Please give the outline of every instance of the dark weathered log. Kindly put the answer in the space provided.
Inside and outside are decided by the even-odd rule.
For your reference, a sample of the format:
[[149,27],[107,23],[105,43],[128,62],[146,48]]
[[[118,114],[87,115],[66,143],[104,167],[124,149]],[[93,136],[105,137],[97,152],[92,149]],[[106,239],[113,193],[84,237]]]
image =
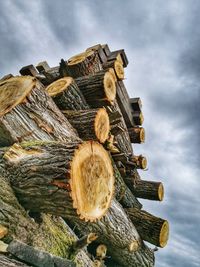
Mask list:
[[5,267],[29,267],[32,265],[28,265],[12,258],[7,255],[1,255],[0,253],[0,266]]
[[70,124],[65,117],[57,107],[51,98],[44,90],[43,86],[34,78],[29,76],[22,76],[18,77],[14,77],[0,83],[0,146],[6,146],[16,142],[20,142],[24,140],[29,140],[33,139],[38,140],[53,140],[68,141],[79,140],[77,133]]
[[[68,258],[70,255],[72,243],[78,238],[76,236],[68,226],[61,218],[57,218],[49,215],[41,214],[42,221],[39,225],[31,218],[29,217],[27,212],[21,207],[12,190],[7,179],[0,175],[0,180],[1,184],[0,191],[0,224],[8,229],[8,233],[4,238],[6,242],[10,242],[13,238],[38,248],[42,250],[61,257]],[[89,267],[93,267],[93,264],[84,251],[80,251],[75,257],[74,261],[79,263],[82,267],[88,266]],[[16,265],[10,265],[4,261],[2,261],[7,259],[0,258],[0,266],[14,267]],[[0,166],[0,170],[1,174],[3,173],[2,166]]]
[[76,267],[75,263],[69,260],[56,256],[53,255],[47,252],[39,250],[40,249],[35,248],[17,240],[13,240],[9,245],[7,249],[7,251],[17,258],[17,259],[22,261],[28,264],[30,264],[36,267],[52,267],[56,266],[63,267],[69,266],[67,267]]
[[127,128],[133,127],[134,126],[134,122],[132,114],[132,109],[130,105],[128,92],[127,91],[125,86],[123,82],[124,81],[118,81],[117,84],[117,97],[116,97],[118,105],[119,105],[121,112],[125,121]]
[[113,166],[115,178],[115,197],[117,200],[123,207],[128,208],[134,207],[140,209],[142,208],[142,205],[133,194],[127,186],[124,181],[116,165],[113,160]]
[[105,44],[101,45],[102,48],[107,57],[111,54],[110,48],[109,48],[108,44]]
[[135,182],[134,187],[134,195],[139,198],[147,199],[152,200],[162,201],[164,197],[164,188],[162,183],[161,182],[149,181],[141,180],[139,180]]
[[91,75],[78,78],[75,80],[78,86],[85,98],[88,104],[93,108],[95,108],[105,106],[112,105],[114,98],[115,100],[116,94],[116,85],[114,79],[112,75],[109,71],[101,71]]
[[114,181],[113,170],[109,155],[101,144],[94,142],[77,142],[65,144],[54,142],[49,142],[34,141],[25,143],[15,144],[4,153],[3,158],[3,162],[8,173],[7,174],[18,198],[25,208],[35,212],[44,212],[64,217],[66,217],[77,212],[80,218],[92,221],[102,217],[108,209],[114,190]]
[[128,63],[128,59],[124,50],[125,49],[121,49],[119,50],[113,51],[108,54],[107,60],[110,61],[114,60],[115,59],[121,60],[122,63],[124,67],[127,67]]
[[63,113],[66,117],[70,123],[77,131],[79,135],[82,140],[96,140],[100,142],[101,143],[103,143],[108,139],[110,130],[109,118],[107,113],[105,109],[104,108],[101,108],[97,109],[84,110],[76,111],[63,111]]
[[76,217],[71,218],[70,221],[72,223],[77,227],[74,229],[78,231],[82,234],[87,234],[91,232],[95,232],[99,235],[98,242],[102,243],[106,246],[108,250],[108,254],[112,257],[113,260],[125,267],[129,266],[130,267],[150,267],[154,266],[154,256],[153,251],[146,246],[140,238],[134,226],[131,222],[122,208],[114,199],[110,208],[105,216],[100,220],[96,222],[91,223],[87,223],[81,220]]
[[[116,100],[116,98],[113,102],[113,106],[110,106],[109,109],[110,110],[113,112],[119,112],[120,115],[121,113],[121,122],[117,125],[120,127],[121,131],[118,131],[118,133],[115,137],[116,143],[117,141],[117,146],[121,153],[126,153],[124,154],[129,155],[133,154],[133,149],[131,144],[130,139],[126,125],[120,109],[118,104]],[[112,127],[111,130],[112,134],[114,134]],[[107,109],[108,111],[108,108]]]
[[131,127],[133,128],[128,128],[129,135],[130,137],[131,143],[144,143],[145,139],[145,131],[143,127]]
[[70,77],[70,69],[67,64],[65,60],[64,62],[64,59],[61,59],[61,61],[59,65],[61,65],[59,67],[59,71],[61,78],[64,77]]
[[58,107],[63,110],[82,110],[89,109],[89,107],[84,97],[73,78],[69,77],[65,77],[58,80],[50,84],[46,89],[46,90],[50,96],[51,96]]
[[129,208],[131,209],[126,209],[126,211],[131,219],[142,239],[148,242],[157,246],[162,247],[166,246],[168,240],[169,232],[169,226],[168,221],[162,219],[154,216],[151,214],[143,210],[141,210],[134,208]]
[[112,68],[114,70],[115,74],[118,79],[119,80],[123,80],[124,78],[124,70],[123,65],[121,61],[117,59],[113,59],[115,60],[107,61],[103,64],[103,69],[108,70],[106,69]]
[[131,106],[134,111],[141,111],[142,109],[142,102],[140,98],[138,97],[136,98],[131,98],[129,99]]
[[19,70],[21,71],[19,71],[21,75],[25,76],[29,75],[34,77],[38,75],[39,74],[36,68],[32,65],[26,65],[28,66],[24,66],[24,67]]
[[51,68],[50,67],[46,61],[44,61],[39,63],[36,65],[36,69],[40,72],[38,73],[44,73],[42,72],[47,71]]
[[40,81],[46,86],[57,80],[61,78],[59,70],[59,66],[55,67],[54,67],[44,71],[43,70],[43,74],[45,77],[46,78]]
[[71,76],[74,78],[85,76],[90,75],[88,74],[93,74],[99,71],[100,70],[102,70],[101,63],[101,62],[98,55],[96,51],[94,51],[90,50],[74,56],[70,58],[67,62],[70,72],[70,76]]
[[134,125],[142,125],[144,121],[144,117],[142,112],[140,111],[134,111],[132,114],[134,123],[136,124]]

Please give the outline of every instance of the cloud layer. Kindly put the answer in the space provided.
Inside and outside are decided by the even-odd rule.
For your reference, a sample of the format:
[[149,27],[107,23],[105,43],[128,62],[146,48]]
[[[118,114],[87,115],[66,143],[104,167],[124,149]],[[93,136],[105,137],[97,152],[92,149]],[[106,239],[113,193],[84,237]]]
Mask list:
[[72,55],[81,51],[87,47],[99,43],[108,43],[112,49],[125,48],[130,62],[126,71],[126,85],[131,97],[141,96],[143,102],[147,140],[145,145],[135,145],[135,152],[146,154],[148,158],[149,172],[139,172],[144,179],[161,180],[165,184],[165,201],[161,204],[143,200],[144,208],[159,216],[168,219],[170,223],[170,239],[167,247],[158,251],[156,255],[156,267],[195,267],[200,266],[199,250],[200,246],[199,236],[200,210],[200,185],[199,181],[200,141],[200,123],[199,119],[200,109],[200,18],[199,14],[200,2],[196,0],[186,1],[171,0],[162,2],[158,0],[148,1],[141,0],[91,1],[37,0],[33,1],[17,0],[0,0],[0,75],[2,76],[8,73],[16,74],[22,66],[46,60],[53,66],[57,65],[61,58],[68,58]]

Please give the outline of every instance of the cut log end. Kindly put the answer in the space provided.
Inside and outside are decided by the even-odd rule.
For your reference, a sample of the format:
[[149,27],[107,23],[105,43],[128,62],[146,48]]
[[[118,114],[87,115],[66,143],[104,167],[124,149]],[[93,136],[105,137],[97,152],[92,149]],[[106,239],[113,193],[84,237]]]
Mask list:
[[105,94],[107,98],[108,101],[112,103],[112,100],[113,102],[116,96],[116,87],[115,80],[113,76],[110,71],[107,71],[105,74],[103,84],[104,82],[104,88]]
[[97,113],[96,115],[95,122],[95,131],[97,139],[102,143],[103,143],[108,139],[110,128],[109,118],[108,114],[104,108],[100,108]]
[[160,243],[160,247],[162,247],[162,248],[166,246],[169,236],[169,225],[168,221],[164,221],[164,222],[161,228],[160,234],[160,238],[159,243]]
[[124,78],[124,69],[122,63],[118,60],[117,59],[114,63],[114,68],[117,76],[119,80],[123,80]]
[[158,188],[158,197],[159,201],[162,201],[164,197],[164,187],[162,183],[161,182]]
[[1,116],[7,113],[12,110],[15,106],[23,102],[26,97],[36,85],[36,79],[30,76],[18,76],[6,80],[2,82],[0,82],[0,116]]
[[136,168],[145,169],[146,169],[147,165],[147,161],[146,157],[145,157],[141,155],[137,156],[133,156],[132,158],[132,162],[135,164]]
[[1,239],[7,235],[8,233],[8,229],[2,225],[0,225],[0,239]]
[[87,58],[93,55],[94,53],[94,51],[90,50],[91,51],[87,51],[76,55],[72,57],[68,60],[68,65],[75,65],[82,62]]
[[96,142],[92,142],[88,141],[83,143],[75,152],[74,157],[71,163],[71,179],[70,183],[73,202],[73,207],[77,209],[77,213],[79,214],[81,219],[88,221],[94,221],[102,217],[106,212],[110,205],[114,190],[114,177],[112,165],[111,161],[107,152],[100,144]]
[[66,90],[67,87],[73,82],[73,78],[71,77],[64,77],[66,78],[62,78],[50,84],[46,89],[46,90],[51,97],[53,97],[57,96],[57,95],[65,90]]

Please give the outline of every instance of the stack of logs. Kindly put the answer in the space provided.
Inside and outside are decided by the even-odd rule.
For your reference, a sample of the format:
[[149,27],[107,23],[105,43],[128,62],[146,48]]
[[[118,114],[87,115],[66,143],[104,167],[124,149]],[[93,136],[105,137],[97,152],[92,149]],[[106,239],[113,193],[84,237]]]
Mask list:
[[[124,69],[129,64],[124,50],[110,51],[108,45],[96,45],[67,60],[61,59],[58,67],[50,68],[47,62],[41,62],[35,67],[31,65],[23,67],[20,71],[21,76],[6,75],[0,81],[0,178],[1,182],[0,193],[0,266],[110,266],[149,267],[154,266],[154,251],[159,247],[163,247],[167,244],[169,229],[168,222],[143,210],[138,198],[163,201],[164,189],[161,182],[147,181],[140,178],[138,169],[146,170],[147,161],[144,156],[134,154],[132,144],[145,142],[145,130],[141,126],[143,122],[142,105],[140,98],[129,98],[124,82]],[[144,240],[152,244],[155,248],[149,248]]]

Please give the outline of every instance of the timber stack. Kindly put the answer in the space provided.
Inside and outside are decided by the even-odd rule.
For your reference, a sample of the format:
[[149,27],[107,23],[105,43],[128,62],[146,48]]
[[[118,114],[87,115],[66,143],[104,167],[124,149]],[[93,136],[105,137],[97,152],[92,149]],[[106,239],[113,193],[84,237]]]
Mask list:
[[[162,182],[142,180],[138,170],[145,170],[147,166],[146,156],[134,154],[133,148],[134,144],[142,144],[145,140],[145,131],[142,126],[143,118],[141,98],[129,98],[124,82],[124,69],[129,65],[125,50],[110,51],[108,45],[96,45],[69,59],[62,59],[57,67],[50,68],[46,61],[23,67],[20,71],[21,76],[6,75],[0,81],[0,177],[1,181],[0,194],[0,266],[77,266],[150,267],[154,266],[154,253],[157,247],[163,247],[167,244],[169,229],[168,221],[146,212],[138,199],[162,201],[164,196],[164,188]],[[152,244],[155,248],[149,247],[146,242]]]

